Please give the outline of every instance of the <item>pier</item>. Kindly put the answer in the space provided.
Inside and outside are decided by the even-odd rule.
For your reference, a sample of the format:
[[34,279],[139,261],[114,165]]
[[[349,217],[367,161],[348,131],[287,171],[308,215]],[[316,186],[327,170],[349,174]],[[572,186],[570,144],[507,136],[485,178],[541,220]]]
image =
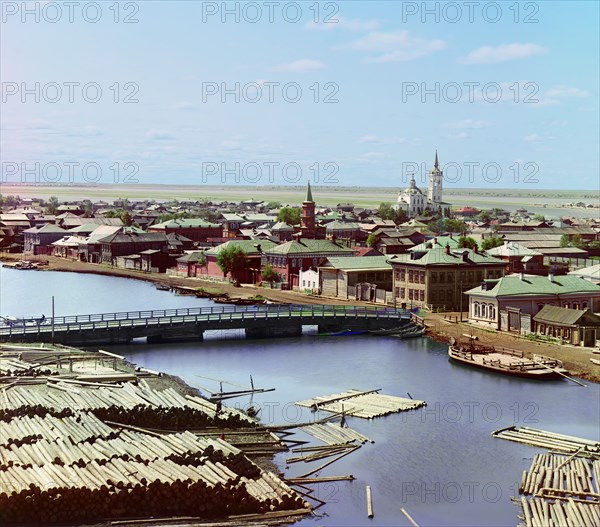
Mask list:
[[0,342],[49,342],[72,345],[123,344],[137,338],[147,338],[148,342],[201,341],[205,331],[243,329],[247,338],[292,337],[301,335],[303,326],[316,325],[319,332],[333,332],[345,330],[366,330],[396,327],[408,321],[410,316],[409,312],[400,309],[371,306],[362,307],[329,305],[262,305],[258,306],[221,306],[90,314],[46,318],[42,320],[24,319],[19,323],[5,321],[0,326]]

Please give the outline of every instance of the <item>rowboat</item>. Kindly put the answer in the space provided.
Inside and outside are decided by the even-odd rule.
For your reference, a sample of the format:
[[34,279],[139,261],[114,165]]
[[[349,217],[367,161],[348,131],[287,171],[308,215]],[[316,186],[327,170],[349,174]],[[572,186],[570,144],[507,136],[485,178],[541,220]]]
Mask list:
[[476,346],[473,342],[467,345],[460,345],[455,342],[451,342],[448,349],[449,358],[460,363],[501,374],[532,379],[555,379],[563,376],[568,372],[564,369],[562,361],[539,355],[533,355],[532,359],[525,358],[522,351],[499,347]]

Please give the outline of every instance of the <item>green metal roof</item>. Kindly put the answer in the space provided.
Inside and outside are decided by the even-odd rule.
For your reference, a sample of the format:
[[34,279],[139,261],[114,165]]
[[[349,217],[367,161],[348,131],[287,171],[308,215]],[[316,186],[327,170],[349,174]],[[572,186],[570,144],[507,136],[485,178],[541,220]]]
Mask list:
[[[412,255],[419,255],[414,251],[410,254],[400,254],[392,257],[388,257],[388,261],[392,264],[408,264],[420,266],[430,266],[434,265],[447,266],[462,266],[485,265],[504,266],[504,262],[485,253],[477,253],[470,249],[459,249],[451,250],[450,254],[446,254],[446,248],[431,249],[426,252],[419,258],[412,259]],[[462,253],[467,252],[467,261],[464,261]]]
[[224,249],[232,247],[238,247],[240,248],[249,255],[261,254],[256,246],[259,244],[263,253],[275,246],[275,242],[268,240],[260,240],[231,240],[205,251],[205,254],[210,255],[216,255]]
[[353,253],[350,248],[339,245],[328,240],[318,240],[301,238],[300,241],[294,240],[278,245],[266,251],[264,251],[270,255],[285,255],[308,254],[325,254],[334,253],[347,254],[349,257]]
[[522,279],[520,275],[515,274],[503,277],[499,279],[494,287],[488,290],[483,290],[479,287],[474,288],[466,292],[468,294],[491,297],[544,295],[552,294],[553,295],[585,292],[586,293],[600,293],[600,286],[596,285],[589,281],[576,276],[564,275],[566,276],[555,276],[552,281],[547,276],[537,276],[525,275]]
[[458,237],[443,236],[439,236],[428,240],[408,250],[413,251],[426,251],[437,248],[445,248],[448,244],[452,250],[458,248],[459,241]]
[[573,309],[555,306],[546,305],[532,318],[538,322],[572,326],[577,325],[589,325],[600,326],[600,316],[594,314],[586,310]]
[[385,256],[368,256],[360,257],[356,256],[348,257],[327,257],[327,263],[321,267],[327,267],[344,270],[390,270],[392,266],[388,262],[388,257],[384,255]]
[[221,226],[218,224],[214,224],[200,218],[190,218],[188,219],[176,219],[170,220],[151,226],[152,230],[160,229],[162,230],[168,228],[172,229],[177,228],[217,228]]

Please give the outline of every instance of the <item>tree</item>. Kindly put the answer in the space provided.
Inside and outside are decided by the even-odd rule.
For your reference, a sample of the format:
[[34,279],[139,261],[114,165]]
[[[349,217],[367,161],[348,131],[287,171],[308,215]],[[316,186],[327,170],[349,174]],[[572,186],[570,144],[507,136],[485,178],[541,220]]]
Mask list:
[[375,234],[371,233],[372,234],[369,234],[366,241],[366,245],[369,247],[373,247],[377,241],[377,237]]
[[56,215],[59,204],[58,198],[55,196],[51,196],[48,201],[48,204],[46,208],[46,213],[50,215]]
[[271,285],[280,278],[278,274],[270,264],[267,264],[263,267],[262,272],[262,278],[263,280],[269,282]]
[[84,216],[85,218],[89,218],[93,217],[93,208],[92,203],[88,200],[87,199],[84,203]]
[[565,248],[565,247],[569,247],[571,242],[570,241],[569,237],[567,234],[563,234],[561,237],[560,242],[560,247]]
[[269,201],[265,206],[266,209],[269,210],[275,209],[279,209],[282,207],[282,203],[278,201]]
[[217,264],[223,272],[225,277],[230,273],[234,280],[238,281],[240,272],[247,268],[249,261],[247,254],[241,247],[235,246],[231,246],[222,249],[217,256]]
[[585,243],[580,234],[575,234],[571,240],[571,245],[576,248],[581,249],[585,248]]
[[537,214],[533,216],[533,220],[536,221],[541,222],[545,221],[545,216],[541,214]]
[[394,210],[391,204],[389,203],[382,202],[379,207],[377,211],[377,214],[381,219],[386,220],[393,220],[394,218]]
[[130,226],[133,224],[133,220],[129,211],[124,211],[121,215],[120,217],[122,222],[124,226]]
[[301,221],[301,210],[298,208],[284,207],[279,210],[277,221],[286,223],[290,225],[299,225]]
[[489,237],[482,240],[481,246],[482,250],[488,250],[495,247],[498,247],[504,244],[504,240],[502,237],[498,236],[492,236],[494,237]]
[[477,243],[475,239],[471,237],[464,236],[460,236],[458,242],[458,247],[461,248],[466,248],[473,249]]
[[477,216],[479,220],[485,222],[490,221],[492,217],[490,212],[486,210],[482,210]]

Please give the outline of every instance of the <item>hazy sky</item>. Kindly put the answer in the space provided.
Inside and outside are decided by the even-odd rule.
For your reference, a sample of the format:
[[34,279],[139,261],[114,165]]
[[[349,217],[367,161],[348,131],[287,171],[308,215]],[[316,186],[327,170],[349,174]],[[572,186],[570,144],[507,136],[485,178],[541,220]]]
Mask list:
[[432,164],[436,147],[450,187],[599,188],[599,2],[306,2],[88,2],[70,2],[2,2],[1,47],[2,105],[1,155],[4,180],[68,181],[70,169],[73,183],[122,181],[128,175],[141,183],[221,184],[276,184],[305,183],[350,185],[403,186],[414,171],[419,185]]

